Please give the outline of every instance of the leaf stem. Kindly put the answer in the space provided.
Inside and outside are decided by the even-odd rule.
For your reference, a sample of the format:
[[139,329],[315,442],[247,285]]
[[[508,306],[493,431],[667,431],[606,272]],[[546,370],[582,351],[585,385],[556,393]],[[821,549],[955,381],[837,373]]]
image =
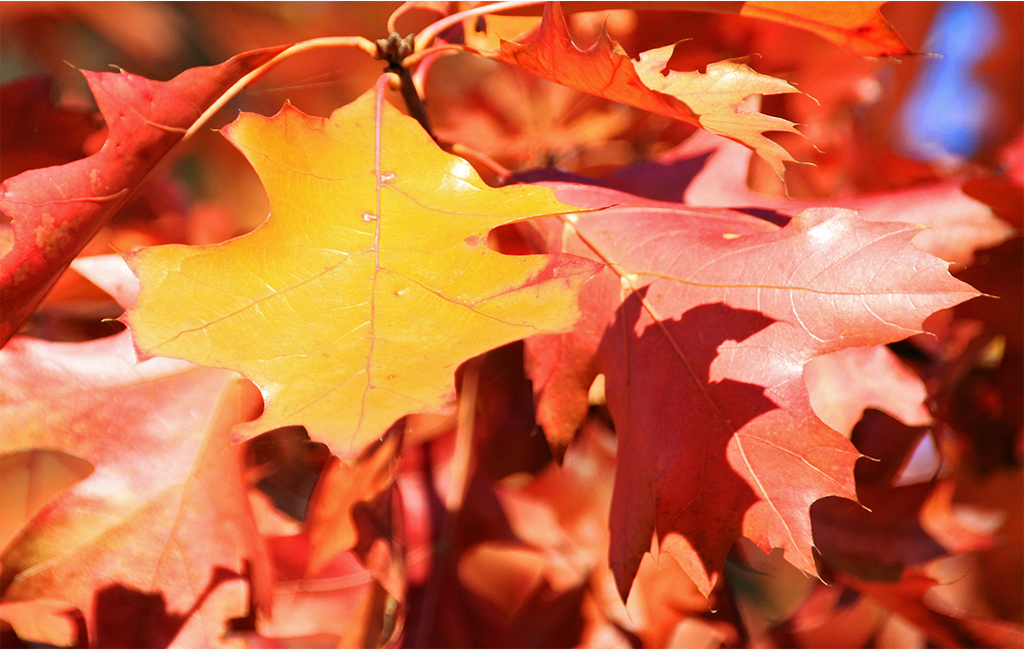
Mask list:
[[404,59],[403,66],[409,68],[416,67],[420,62],[429,57],[435,57],[440,54],[452,54],[467,51],[466,47],[460,44],[444,44],[442,45],[434,46],[415,52]]
[[411,34],[403,38],[396,32],[391,32],[386,39],[380,39],[376,41],[377,51],[377,58],[388,62],[386,73],[395,75],[397,79],[397,86],[410,113],[430,136],[436,140],[432,131],[427,113],[411,70],[404,65],[404,60],[413,52],[413,42],[414,38]]
[[387,70],[398,75],[400,92],[411,116],[417,120],[425,131],[436,141],[436,137],[433,133],[425,106],[419,94],[411,71],[407,68],[399,66],[392,66]]
[[441,144],[446,144],[450,146],[452,153],[466,159],[476,162],[496,175],[503,185],[507,183],[514,173],[505,167],[485,153],[469,146],[458,142],[448,142],[446,141]]
[[187,140],[205,124],[208,120],[241,91],[283,60],[295,55],[309,50],[328,47],[355,47],[362,50],[371,56],[377,58],[377,46],[367,39],[359,36],[350,36],[346,37],[322,37],[296,43],[284,50],[267,62],[242,77],[218,98],[214,103],[210,105],[188,129],[182,139]]

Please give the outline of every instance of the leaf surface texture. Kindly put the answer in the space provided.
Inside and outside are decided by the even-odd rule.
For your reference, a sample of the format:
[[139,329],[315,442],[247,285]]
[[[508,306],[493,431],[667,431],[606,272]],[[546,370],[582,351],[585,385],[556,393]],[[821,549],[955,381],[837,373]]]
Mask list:
[[143,250],[128,258],[143,285],[139,300],[126,316],[138,347],[147,355],[163,355],[236,370],[260,385],[267,407],[259,420],[240,429],[247,436],[284,425],[305,425],[313,438],[328,443],[339,457],[351,458],[406,413],[438,409],[454,394],[453,373],[460,362],[499,345],[538,333],[568,330],[578,320],[577,288],[599,268],[591,261],[567,255],[504,256],[487,247],[487,232],[495,226],[536,216],[572,211],[547,189],[521,186],[489,189],[465,160],[441,152],[415,121],[400,114],[375,89],[326,119],[307,116],[288,105],[273,119],[246,113],[224,131],[259,173],[270,198],[271,217],[255,231],[225,243],[206,247],[168,246]]

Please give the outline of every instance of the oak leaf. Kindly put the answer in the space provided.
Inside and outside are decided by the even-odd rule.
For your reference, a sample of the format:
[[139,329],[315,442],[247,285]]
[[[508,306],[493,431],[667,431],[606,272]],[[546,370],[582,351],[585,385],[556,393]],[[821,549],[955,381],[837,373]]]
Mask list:
[[163,358],[137,364],[128,332],[81,344],[59,344],[16,336],[0,354],[0,363],[5,379],[0,390],[0,412],[5,423],[1,451],[6,454],[41,448],[53,449],[88,460],[96,471],[47,503],[4,550],[3,598],[9,602],[51,597],[66,600],[83,612],[94,643],[119,646],[216,646],[227,619],[246,615],[249,603],[245,581],[239,580],[249,562],[259,589],[266,588],[265,562],[249,510],[242,481],[239,448],[230,444],[230,426],[252,415],[260,401],[231,373]]
[[491,58],[515,65],[529,72],[571,88],[687,122],[750,147],[765,159],[781,177],[784,172],[784,162],[794,160],[784,148],[762,135],[766,130],[799,133],[791,121],[755,112],[739,111],[739,105],[750,96],[800,92],[783,80],[758,73],[739,60],[722,61],[708,65],[706,73],[673,71],[663,74],[675,47],[671,45],[641,53],[639,60],[634,61],[603,31],[595,44],[585,51],[576,47],[571,38],[559,2],[546,4],[540,28],[519,42],[502,41],[500,51],[484,53]]
[[[10,381],[0,391],[0,411],[12,427],[0,446],[4,462],[3,484],[8,483],[8,461],[25,457],[50,458],[50,490],[69,487],[29,513],[30,519],[4,551],[3,598],[10,603],[24,602],[30,612],[55,595],[71,602],[84,619],[79,634],[87,634],[96,645],[218,645],[228,619],[246,614],[250,602],[269,612],[269,566],[246,499],[239,447],[230,444],[229,427],[254,414],[260,403],[254,389],[233,375],[163,358],[138,364],[127,331],[112,337],[80,344],[57,344],[18,336],[0,354],[0,366]],[[71,267],[109,294],[122,307],[134,301],[139,284],[119,254],[76,259]],[[251,600],[238,577],[247,565],[253,591]],[[65,470],[54,477],[51,462],[58,461]],[[70,581],[76,588],[67,592],[61,581]],[[131,562],[124,562],[125,548],[131,548]],[[43,478],[35,465],[32,479]]]
[[[855,499],[853,469],[858,453],[846,439],[823,424],[813,413],[802,375],[803,365],[814,357],[847,348],[882,344],[917,333],[925,316],[978,294],[949,275],[946,264],[909,244],[920,228],[904,224],[867,222],[844,210],[807,210],[782,229],[748,215],[663,205],[660,209],[624,205],[595,214],[564,218],[562,227],[548,231],[552,249],[592,254],[608,263],[618,276],[600,280],[622,285],[625,298],[612,323],[603,306],[592,312],[585,300],[586,319],[597,318],[604,330],[595,368],[606,375],[606,396],[621,444],[612,513],[612,565],[621,593],[626,594],[655,529],[663,551],[671,552],[705,593],[709,592],[730,546],[741,535],[765,548],[782,547],[788,561],[814,575],[809,508],[815,500],[832,495]],[[561,198],[584,206],[590,201],[606,204],[617,193],[568,185],[558,191]]]
[[189,69],[168,82],[155,82],[126,72],[102,73],[83,71],[109,129],[105,145],[92,156],[59,166],[26,171],[0,184],[0,210],[13,220],[13,246],[0,260],[0,290],[5,308],[0,326],[0,345],[5,344],[27,318],[70,263],[102,226],[120,209],[153,167],[181,140],[187,130],[213,102],[238,79],[274,56],[283,48],[270,48],[241,54],[217,66]]
[[992,208],[968,195],[963,188],[965,179],[957,178],[921,184],[893,191],[821,200],[803,200],[763,194],[748,189],[747,177],[751,156],[750,151],[731,142],[698,132],[678,147],[652,160],[639,163],[616,173],[612,181],[616,188],[653,199],[678,202],[696,206],[733,208],[756,212],[780,223],[808,208],[839,207],[858,211],[859,216],[872,221],[916,223],[926,227],[913,239],[916,246],[947,261],[971,265],[975,251],[1001,243],[1014,234],[1011,225],[994,215]]
[[812,32],[858,55],[866,57],[897,56],[913,53],[892,26],[885,19],[879,10],[885,1],[813,2],[801,2],[761,0],[755,1],[749,0],[744,2],[739,12],[741,16],[760,18],[793,26]]
[[[811,32],[861,57],[877,57],[913,54],[901,37],[878,9],[886,2],[877,0],[865,1],[827,2],[752,0],[744,2],[682,2],[629,0],[621,2],[596,2],[576,1],[568,3],[564,8],[565,13],[622,9],[637,11],[707,11],[738,14],[745,17],[767,20]],[[477,47],[488,45],[498,46],[497,37],[525,32],[528,27],[533,27],[528,16],[488,15],[482,32],[477,28],[476,21],[467,18],[463,25],[467,43]],[[517,13],[533,15],[541,13],[532,7],[517,8]],[[491,23],[497,23],[501,26],[496,30]],[[426,3],[406,3],[422,5]]]
[[576,210],[556,200],[550,189],[519,186],[489,189],[466,161],[442,152],[416,122],[385,103],[381,84],[327,119],[310,117],[287,104],[273,119],[246,113],[223,131],[253,164],[268,192],[272,215],[256,231],[222,244],[203,247],[169,246],[141,250],[128,257],[143,286],[138,301],[126,316],[137,346],[145,356],[164,355],[238,371],[259,385],[266,401],[263,416],[237,430],[247,437],[278,426],[302,425],[340,457],[350,460],[405,413],[438,409],[454,393],[453,376],[457,364],[486,350],[536,333],[568,330],[578,319],[576,295],[581,284],[599,268],[594,262],[568,255],[505,256],[487,248],[486,235],[491,228],[519,220]]
[[867,408],[877,408],[892,415],[908,426],[923,426],[931,423],[932,417],[924,403],[928,393],[923,381],[886,346],[848,348],[831,354],[815,357],[804,366],[804,375],[813,408],[820,419],[833,429],[848,437]]

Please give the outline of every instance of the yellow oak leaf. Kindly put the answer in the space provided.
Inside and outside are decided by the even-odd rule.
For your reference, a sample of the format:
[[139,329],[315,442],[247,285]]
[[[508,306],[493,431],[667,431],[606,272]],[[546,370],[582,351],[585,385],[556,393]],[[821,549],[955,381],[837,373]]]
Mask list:
[[237,371],[254,381],[264,394],[265,410],[259,419],[235,429],[244,438],[284,425],[304,425],[314,438],[328,443],[335,455],[350,459],[406,413],[436,410],[454,394],[454,370],[463,361],[500,345],[538,333],[569,330],[578,319],[577,292],[600,265],[571,255],[505,256],[487,247],[487,231],[497,226],[538,216],[578,211],[556,200],[551,189],[531,186],[487,187],[466,161],[441,151],[416,122],[385,102],[380,84],[327,119],[308,116],[287,104],[274,118],[245,113],[222,131],[255,168],[268,194],[272,213],[259,229],[214,246],[161,246],[130,253],[127,260],[141,281],[141,295],[125,317],[142,356],[168,356]]

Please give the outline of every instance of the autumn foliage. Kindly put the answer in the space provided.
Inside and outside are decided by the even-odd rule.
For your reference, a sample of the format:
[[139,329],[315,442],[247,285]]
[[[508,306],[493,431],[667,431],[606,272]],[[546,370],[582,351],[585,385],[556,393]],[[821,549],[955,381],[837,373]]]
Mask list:
[[[38,76],[5,75],[2,96],[0,440],[2,634],[5,646],[144,647],[926,647],[1020,647],[1024,641],[1024,362],[1021,239],[1024,181],[1021,69],[1024,12],[1016,2],[993,7],[1001,30],[974,71],[987,86],[989,123],[970,155],[914,155],[898,120],[933,60],[918,56],[941,5],[869,2],[520,3],[118,5],[119,17],[99,5],[3,4],[4,53]],[[74,49],[68,29],[101,47]]]

